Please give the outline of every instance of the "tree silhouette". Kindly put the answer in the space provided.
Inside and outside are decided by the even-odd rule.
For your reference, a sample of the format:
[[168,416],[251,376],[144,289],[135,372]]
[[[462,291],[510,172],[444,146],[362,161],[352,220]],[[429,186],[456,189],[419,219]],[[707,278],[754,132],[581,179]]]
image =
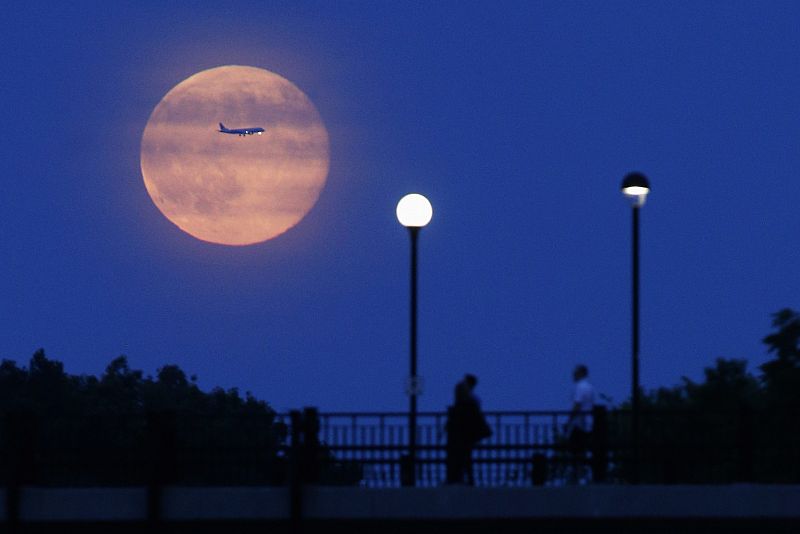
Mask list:
[[[201,484],[279,484],[285,482],[287,467],[284,452],[288,430],[267,403],[233,388],[204,391],[178,365],[166,364],[153,377],[131,368],[124,354],[112,360],[100,376],[66,374],[62,362],[49,359],[41,349],[34,353],[26,368],[6,359],[0,362],[0,412],[4,423],[0,438],[5,460],[0,463],[0,479],[42,484],[145,484],[157,475],[160,483]],[[759,376],[748,371],[746,360],[718,358],[699,382],[683,377],[680,384],[643,393],[641,429],[642,455],[642,482],[706,483],[711,482],[800,482],[800,371],[800,314],[788,308],[773,314],[773,331],[762,339],[773,358],[759,367]],[[610,449],[620,451],[612,457],[611,477],[630,479],[632,464],[624,451],[630,442],[629,403],[608,414],[608,437]],[[339,464],[321,443],[317,456],[322,466],[318,479],[353,484],[359,479],[357,466]]]
[[[645,456],[642,481],[690,482],[731,482],[735,481],[800,482],[800,440],[795,429],[800,425],[800,314],[790,309],[785,309],[773,314],[774,332],[763,338],[769,353],[776,357],[760,366],[761,375],[757,376],[749,372],[745,360],[718,358],[713,366],[704,369],[704,381],[696,382],[684,377],[678,386],[660,388],[642,394],[643,417],[641,422]],[[621,444],[628,440],[626,422],[618,422],[611,437]],[[623,455],[617,463],[617,474],[624,479],[630,477],[631,465]],[[620,408],[629,409],[627,402]]]
[[774,354],[776,358],[767,362],[760,367],[765,388],[767,402],[771,409],[786,410],[800,410],[800,314],[790,309],[783,309],[773,315],[773,326],[779,330],[763,338],[763,342],[767,345],[769,353]]
[[15,461],[14,454],[28,449],[36,452],[26,456],[30,464],[25,476],[39,483],[145,483],[158,456],[162,471],[167,464],[172,477],[180,483],[280,483],[285,476],[281,450],[286,438],[286,426],[277,421],[274,410],[248,393],[242,399],[237,389],[203,391],[177,365],[165,365],[158,369],[156,377],[145,376],[140,370],[130,369],[126,355],[119,356],[110,362],[101,377],[68,375],[59,361],[48,359],[41,348],[31,358],[27,368],[5,359],[0,364],[0,413],[5,417],[5,430],[2,434],[7,452],[7,467]]

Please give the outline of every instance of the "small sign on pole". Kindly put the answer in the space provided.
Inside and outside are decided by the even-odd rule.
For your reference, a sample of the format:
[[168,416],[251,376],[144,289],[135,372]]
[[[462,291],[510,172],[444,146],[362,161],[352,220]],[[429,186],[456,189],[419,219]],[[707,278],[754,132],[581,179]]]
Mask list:
[[408,377],[406,381],[405,392],[407,396],[418,396],[422,395],[424,387],[424,382],[422,376],[416,376],[412,377]]

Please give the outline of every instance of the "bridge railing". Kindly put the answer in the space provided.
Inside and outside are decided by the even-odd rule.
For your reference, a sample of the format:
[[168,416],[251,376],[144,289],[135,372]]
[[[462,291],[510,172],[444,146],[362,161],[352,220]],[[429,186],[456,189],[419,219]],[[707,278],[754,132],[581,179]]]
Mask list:
[[[476,484],[484,486],[516,486],[532,484],[534,455],[541,454],[552,468],[560,464],[559,460],[567,460],[565,427],[570,413],[566,411],[486,412],[487,420],[493,435],[477,444],[473,454],[473,470]],[[319,413],[319,439],[321,446],[331,453],[337,462],[359,467],[362,475],[359,484],[370,487],[394,487],[402,484],[404,458],[408,452],[408,414],[400,412],[388,413],[343,413]],[[438,412],[423,412],[417,415],[417,486],[436,486],[442,484],[446,478],[446,414]],[[568,473],[562,469],[553,471],[549,483],[566,482]]]
[[[0,423],[0,485],[96,486],[101,485],[287,485],[296,476],[308,483],[361,485],[367,487],[398,487],[408,478],[408,415],[403,412],[318,413],[310,409],[303,413],[225,417],[197,414],[159,413],[103,417],[7,414]],[[593,413],[595,430],[588,452],[578,459],[570,451],[566,427],[568,411],[492,411],[485,413],[493,435],[479,443],[473,455],[476,486],[556,485],[594,482],[625,483],[632,481],[635,468],[642,483],[800,482],[800,414],[736,411],[715,414],[691,412],[645,412],[641,413],[639,463],[633,463],[630,411],[601,409]],[[418,415],[418,486],[438,486],[446,481],[446,413],[424,412]]]
[[[639,450],[635,455],[632,446],[632,413],[628,410],[608,410],[598,407],[585,415],[593,417],[594,429],[587,452],[577,457],[570,446],[567,425],[570,411],[506,411],[485,413],[493,435],[478,444],[473,453],[473,470],[476,486],[566,485],[595,482],[628,483],[634,480],[656,484],[687,483],[800,482],[800,433],[787,430],[800,428],[800,414],[735,410],[714,413],[686,411],[644,411],[640,416]],[[319,480],[324,483],[355,483],[368,487],[396,487],[403,484],[408,448],[408,414],[403,412],[385,413],[318,413],[317,438],[329,468],[327,481],[324,469]],[[446,480],[446,413],[424,412],[417,415],[417,486],[438,486]]]

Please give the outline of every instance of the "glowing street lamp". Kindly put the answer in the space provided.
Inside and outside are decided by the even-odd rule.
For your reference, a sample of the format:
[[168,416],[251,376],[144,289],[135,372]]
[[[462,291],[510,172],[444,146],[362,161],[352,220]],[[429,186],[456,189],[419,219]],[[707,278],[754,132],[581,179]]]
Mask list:
[[650,191],[649,181],[647,179],[643,174],[636,172],[627,174],[622,183],[621,192],[633,202],[634,207],[640,207],[644,205],[646,198]]
[[639,414],[640,410],[639,387],[639,210],[643,206],[650,191],[649,181],[642,173],[634,172],[625,176],[621,186],[622,193],[631,200],[633,211],[632,227],[633,231],[632,238],[632,387],[631,399],[632,405],[633,483],[639,483]]
[[433,212],[431,204],[425,196],[419,194],[413,193],[405,196],[399,201],[396,210],[398,220],[402,225],[411,229],[424,227],[430,222]]
[[410,300],[410,375],[407,393],[410,399],[409,420],[409,485],[416,486],[416,459],[417,397],[420,392],[420,386],[417,373],[417,244],[420,229],[430,222],[433,212],[430,202],[422,195],[413,193],[405,196],[399,201],[396,210],[398,221],[404,226],[408,228],[411,241],[411,277]]

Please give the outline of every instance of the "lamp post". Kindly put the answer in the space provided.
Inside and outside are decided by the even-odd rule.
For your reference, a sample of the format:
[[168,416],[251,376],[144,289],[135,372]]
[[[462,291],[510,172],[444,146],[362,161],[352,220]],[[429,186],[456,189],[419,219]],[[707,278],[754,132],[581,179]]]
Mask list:
[[396,210],[397,218],[402,225],[408,228],[411,241],[411,274],[410,297],[410,374],[407,394],[408,393],[410,401],[409,414],[409,447],[408,452],[410,473],[408,483],[412,486],[416,486],[416,445],[417,413],[417,396],[419,392],[419,383],[417,375],[417,244],[420,230],[429,223],[432,217],[432,207],[428,199],[419,194],[412,193],[405,196],[399,201]]
[[639,384],[639,211],[644,204],[650,189],[649,182],[643,174],[636,172],[631,172],[624,177],[621,187],[622,193],[632,201],[632,338],[632,390],[631,394],[632,414],[633,483],[639,483],[639,447],[639,417],[640,413]]

